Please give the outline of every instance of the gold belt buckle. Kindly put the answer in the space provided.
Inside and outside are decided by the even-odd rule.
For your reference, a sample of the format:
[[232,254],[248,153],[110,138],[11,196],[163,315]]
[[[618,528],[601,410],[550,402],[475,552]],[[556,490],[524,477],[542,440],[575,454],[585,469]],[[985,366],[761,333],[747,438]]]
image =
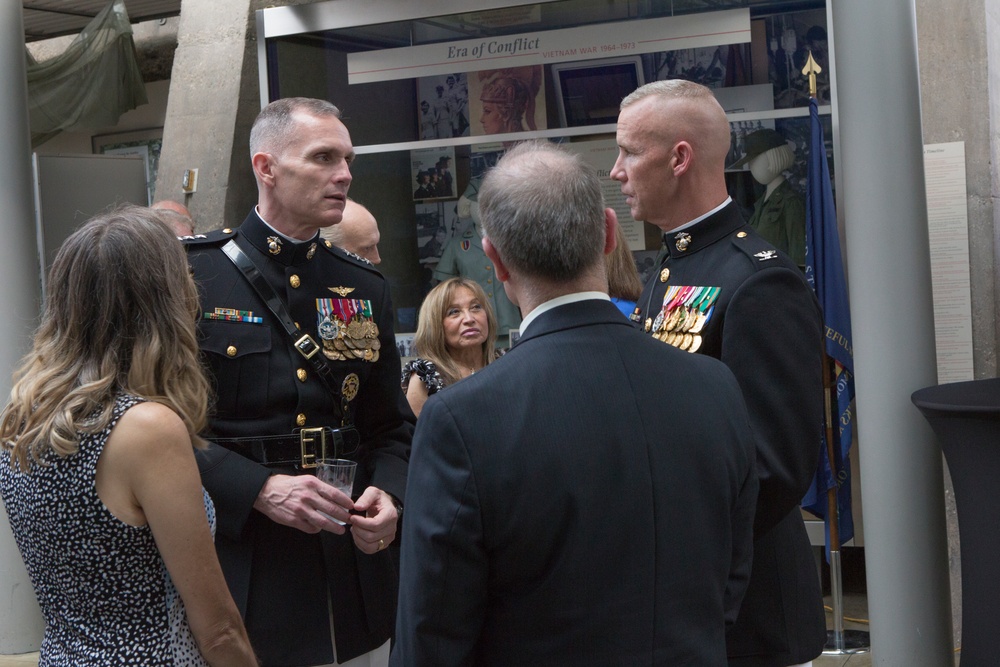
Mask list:
[[306,469],[316,468],[317,464],[315,448],[311,454],[308,450],[309,446],[314,444],[318,439],[320,444],[319,449],[319,460],[326,459],[326,432],[324,428],[320,427],[313,427],[311,428],[303,428],[300,432],[301,460],[301,468]]

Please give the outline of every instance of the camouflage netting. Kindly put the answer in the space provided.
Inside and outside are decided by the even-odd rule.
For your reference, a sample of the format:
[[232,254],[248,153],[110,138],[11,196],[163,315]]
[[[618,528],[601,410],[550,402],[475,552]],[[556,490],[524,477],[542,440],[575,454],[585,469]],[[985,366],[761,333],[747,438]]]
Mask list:
[[63,131],[93,129],[116,125],[121,114],[148,102],[136,55],[131,26],[122,0],[113,0],[82,31],[62,54],[38,63],[26,52],[29,115],[33,149]]

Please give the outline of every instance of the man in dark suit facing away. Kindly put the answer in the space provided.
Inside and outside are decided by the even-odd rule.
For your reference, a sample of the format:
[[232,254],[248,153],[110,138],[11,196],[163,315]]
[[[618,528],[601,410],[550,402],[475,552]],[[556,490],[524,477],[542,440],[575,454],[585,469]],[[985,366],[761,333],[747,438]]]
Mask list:
[[617,217],[604,206],[598,175],[577,156],[546,143],[524,143],[511,150],[486,177],[479,196],[487,253],[510,298],[525,316],[518,344],[492,365],[429,399],[419,420],[412,451],[402,538],[401,586],[395,646],[390,663],[397,666],[506,665],[655,665],[712,667],[726,665],[725,630],[734,621],[750,571],[753,510],[757,493],[753,441],[740,389],[730,371],[716,360],[671,349],[635,330],[608,299],[603,254],[613,250]]

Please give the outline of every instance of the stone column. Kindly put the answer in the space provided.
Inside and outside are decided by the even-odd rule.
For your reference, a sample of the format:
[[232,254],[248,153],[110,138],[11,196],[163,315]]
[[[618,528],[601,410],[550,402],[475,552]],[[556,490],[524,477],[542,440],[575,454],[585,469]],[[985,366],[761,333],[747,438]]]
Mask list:
[[[226,201],[248,188],[255,193],[247,149],[243,150],[245,173],[233,175],[235,147],[240,140],[236,128],[242,88],[248,85],[258,88],[254,73],[251,78],[244,71],[248,49],[256,59],[255,27],[251,19],[251,0],[182,0],[178,30],[178,44],[174,56],[156,189],[157,198],[178,200],[190,208],[199,232],[240,223],[256,198],[238,202],[239,211],[227,211]],[[184,195],[181,189],[184,170],[199,168],[197,193]]]
[[914,390],[936,384],[935,348],[923,162],[914,0],[831,0],[841,149],[837,177],[837,188],[843,188],[847,265],[851,298],[862,486],[864,498],[868,596],[874,664],[904,667],[939,667],[953,663],[942,463],[941,452],[929,427],[909,399]]
[[[0,107],[0,156],[0,198],[4,203],[4,239],[0,246],[0,284],[4,285],[2,300],[4,316],[0,321],[0,376],[0,402],[5,404],[11,387],[11,373],[28,347],[31,334],[37,323],[40,280],[34,213],[22,11],[19,3],[0,3],[0,90],[5,91],[4,103]],[[44,624],[30,582],[14,540],[4,511],[0,521],[0,654],[13,654],[39,650]]]
[[[174,57],[156,189],[156,198],[180,200],[191,210],[199,232],[240,224],[257,200],[256,185],[251,168],[248,144],[250,127],[261,107],[255,11],[263,7],[310,3],[314,0],[182,0],[177,47]],[[181,190],[183,172],[191,168],[199,168],[197,193],[185,196]]]

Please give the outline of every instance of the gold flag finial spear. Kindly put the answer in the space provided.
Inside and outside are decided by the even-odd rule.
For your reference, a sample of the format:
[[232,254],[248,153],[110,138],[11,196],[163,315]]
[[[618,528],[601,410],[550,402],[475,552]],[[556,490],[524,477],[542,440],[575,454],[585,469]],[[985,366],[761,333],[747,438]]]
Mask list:
[[807,60],[802,70],[802,74],[809,77],[809,93],[811,98],[817,98],[817,74],[823,70],[814,59],[811,50],[809,50]]

